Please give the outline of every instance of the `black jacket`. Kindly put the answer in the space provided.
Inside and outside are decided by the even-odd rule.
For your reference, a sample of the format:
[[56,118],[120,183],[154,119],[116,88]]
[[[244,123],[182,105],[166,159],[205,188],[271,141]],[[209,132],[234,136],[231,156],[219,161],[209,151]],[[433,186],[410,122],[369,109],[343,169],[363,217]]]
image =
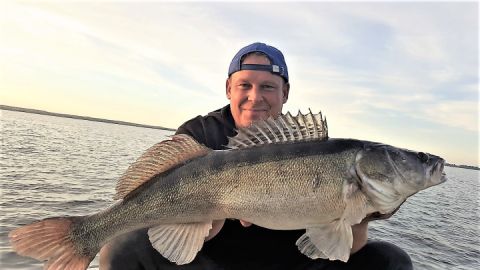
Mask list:
[[236,134],[234,121],[230,110],[230,106],[228,105],[220,109],[214,111],[205,116],[198,116],[184,123],[177,129],[176,134],[187,134],[191,136],[199,142],[212,149],[217,150],[225,149],[225,146],[228,142],[228,137],[232,137]]
[[[205,243],[199,255],[206,256],[221,268],[230,269],[294,269],[301,265],[310,261],[306,256],[300,253],[295,243],[298,238],[304,233],[304,230],[290,231],[279,231],[267,229],[253,225],[246,228],[242,226],[238,220],[227,220],[224,226],[217,236]],[[177,129],[176,134],[188,134],[204,145],[213,149],[218,150],[224,149],[228,142],[228,137],[232,137],[236,134],[234,122],[229,105],[214,111],[205,116],[198,116],[186,122]]]
[[[271,230],[253,225],[244,229],[238,220],[226,220],[225,224],[217,236],[205,243],[202,249],[191,263],[179,266],[169,261],[159,254],[151,245],[146,228],[127,234],[118,237],[112,241],[110,255],[104,260],[110,264],[110,269],[121,270],[174,270],[178,269],[189,270],[226,270],[235,269],[254,270],[258,269],[267,270],[308,270],[387,269],[412,269],[411,260],[406,253],[394,245],[383,242],[370,242],[363,248],[352,256],[347,264],[337,261],[331,261],[319,259],[315,260],[309,259],[298,250],[296,244],[297,239],[303,234],[304,230],[287,231]],[[235,128],[229,105],[204,116],[199,116],[185,123],[177,130],[177,134],[188,134],[192,136],[198,141],[213,149],[224,149],[229,137],[235,135]]]

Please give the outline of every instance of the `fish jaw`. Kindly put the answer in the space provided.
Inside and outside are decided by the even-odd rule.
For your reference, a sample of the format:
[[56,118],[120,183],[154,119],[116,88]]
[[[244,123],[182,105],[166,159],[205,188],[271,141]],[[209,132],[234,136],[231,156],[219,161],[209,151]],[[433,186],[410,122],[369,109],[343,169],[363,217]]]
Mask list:
[[400,206],[408,197],[422,190],[445,182],[446,178],[443,172],[444,160],[437,156],[421,152],[398,148],[388,145],[372,142],[365,142],[364,148],[356,154],[355,171],[359,179],[363,190],[371,199],[375,209],[382,214],[390,213]]
[[437,157],[436,156],[436,160],[429,171],[429,175],[427,175],[428,179],[426,182],[425,188],[426,188],[440,184],[444,183],[448,180],[446,175],[444,171],[445,160],[441,158]]

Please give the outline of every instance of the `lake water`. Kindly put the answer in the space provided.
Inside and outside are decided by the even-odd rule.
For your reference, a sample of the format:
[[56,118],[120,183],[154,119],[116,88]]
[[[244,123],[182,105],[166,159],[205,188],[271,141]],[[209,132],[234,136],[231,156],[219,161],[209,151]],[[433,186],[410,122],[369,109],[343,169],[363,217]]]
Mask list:
[[[0,154],[1,215],[0,224],[0,269],[41,269],[41,264],[34,260],[16,255],[9,246],[7,233],[19,225],[52,216],[75,215],[84,215],[103,209],[111,204],[117,179],[137,157],[152,145],[166,138],[172,132],[159,130],[80,120],[0,110],[1,149]],[[449,179],[446,183],[421,192],[410,198],[393,217],[388,220],[371,222],[369,232],[370,238],[392,242],[404,249],[412,258],[416,269],[480,269],[480,227],[479,190],[480,186],[479,171],[445,167]],[[98,268],[98,257],[91,263],[90,269]]]

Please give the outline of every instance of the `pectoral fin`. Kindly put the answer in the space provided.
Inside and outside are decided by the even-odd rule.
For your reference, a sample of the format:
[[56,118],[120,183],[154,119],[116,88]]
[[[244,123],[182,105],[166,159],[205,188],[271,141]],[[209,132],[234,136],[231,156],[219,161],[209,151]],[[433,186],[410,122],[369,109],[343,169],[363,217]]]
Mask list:
[[367,209],[369,206],[367,198],[363,194],[355,181],[345,182],[343,193],[346,206],[342,215],[339,219],[327,224],[320,224],[313,227],[307,228],[305,233],[297,240],[296,244],[301,252],[310,258],[314,259],[321,258],[333,260],[340,260],[346,262],[349,258],[353,242],[353,236],[351,226],[360,223],[367,213]]
[[212,227],[212,222],[207,223],[172,224],[171,224],[154,227],[149,229],[148,232],[149,238],[152,245],[160,254],[169,260],[179,265],[190,263],[195,257],[202,247],[205,239]]
[[297,240],[296,244],[302,253],[312,259],[321,258],[327,258],[331,260],[340,260],[345,262],[348,260],[353,241],[351,225],[342,221],[336,221],[331,223],[319,225],[315,227],[307,228],[305,234]]

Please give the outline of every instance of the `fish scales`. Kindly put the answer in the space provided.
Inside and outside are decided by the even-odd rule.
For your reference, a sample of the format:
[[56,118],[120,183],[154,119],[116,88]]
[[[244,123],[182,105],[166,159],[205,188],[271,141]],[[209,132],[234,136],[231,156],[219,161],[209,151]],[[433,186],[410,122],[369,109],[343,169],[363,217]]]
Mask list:
[[[207,156],[193,160],[183,166],[156,177],[142,186],[123,201],[116,205],[109,211],[105,211],[91,218],[91,224],[104,224],[105,231],[99,234],[106,236],[105,242],[122,232],[162,222],[182,223],[207,221],[212,219],[233,218],[255,221],[258,225],[273,229],[300,229],[303,224],[318,222],[319,218],[326,223],[338,217],[345,207],[342,197],[343,182],[350,177],[348,168],[353,165],[355,153],[360,149],[347,148],[341,145],[361,145],[359,141],[333,139],[322,143],[314,142],[291,143],[282,147],[275,145],[238,150],[237,152],[213,152]],[[167,211],[157,211],[164,208]],[[90,226],[83,224],[79,226]]]
[[229,142],[230,150],[213,151],[199,144],[188,135],[177,135],[150,148],[131,166],[118,182],[116,198],[122,199],[105,210],[88,216],[52,218],[39,221],[19,228],[8,234],[13,247],[19,254],[47,261],[44,269],[85,269],[102,246],[118,235],[140,228],[149,227],[148,235],[153,247],[169,260],[178,264],[185,264],[193,261],[213,225],[211,221],[228,218],[242,219],[266,228],[282,230],[306,229],[305,233],[296,243],[300,252],[313,259],[322,258],[344,261],[348,260],[353,240],[351,226],[358,223],[367,215],[374,212],[390,213],[400,206],[408,197],[423,189],[442,183],[446,180],[443,170],[444,160],[434,155],[402,149],[379,143],[349,139],[327,139],[326,123],[320,115],[300,115],[296,117],[296,125],[288,126],[293,116],[279,116],[280,120],[272,119],[257,123],[247,130],[241,128],[238,135]]

